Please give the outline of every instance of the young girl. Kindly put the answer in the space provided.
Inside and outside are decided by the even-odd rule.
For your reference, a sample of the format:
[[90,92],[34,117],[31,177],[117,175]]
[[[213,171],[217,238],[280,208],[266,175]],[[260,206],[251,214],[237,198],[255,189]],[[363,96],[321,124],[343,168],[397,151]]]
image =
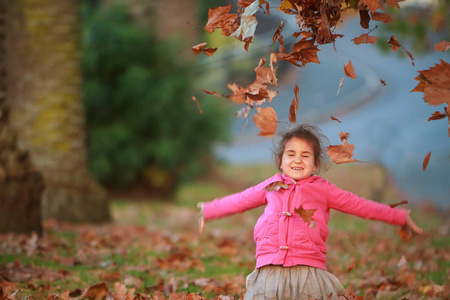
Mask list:
[[[326,271],[326,241],[328,234],[328,223],[331,209],[369,219],[377,220],[392,224],[409,227],[415,233],[422,234],[422,230],[413,221],[406,210],[391,208],[390,206],[365,199],[337,187],[321,177],[312,174],[318,170],[325,155],[321,144],[325,138],[316,127],[306,125],[300,125],[281,135],[279,147],[274,152],[278,167],[282,174],[277,174],[261,183],[245,190],[213,201],[199,204],[203,213],[200,229],[203,229],[204,222],[241,212],[263,205],[268,205],[254,228],[254,240],[256,244],[256,269],[247,278],[247,291],[244,300],[255,299],[259,300],[270,299],[334,299],[345,294],[344,287],[334,275]],[[305,216],[304,212],[312,213],[312,219]]]

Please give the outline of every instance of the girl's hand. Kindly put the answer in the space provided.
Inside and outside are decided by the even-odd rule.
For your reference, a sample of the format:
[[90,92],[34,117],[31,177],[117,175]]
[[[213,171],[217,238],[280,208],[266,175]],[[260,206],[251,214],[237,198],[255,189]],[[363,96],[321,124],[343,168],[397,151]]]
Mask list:
[[405,226],[410,229],[415,233],[421,235],[423,234],[423,229],[417,226],[417,225],[412,219],[410,216],[411,211],[409,210],[408,210],[406,223]]
[[197,205],[197,207],[201,209],[201,215],[198,221],[198,226],[200,234],[201,234],[203,230],[205,225],[205,221],[203,215],[203,208],[204,204],[203,202],[199,202]]

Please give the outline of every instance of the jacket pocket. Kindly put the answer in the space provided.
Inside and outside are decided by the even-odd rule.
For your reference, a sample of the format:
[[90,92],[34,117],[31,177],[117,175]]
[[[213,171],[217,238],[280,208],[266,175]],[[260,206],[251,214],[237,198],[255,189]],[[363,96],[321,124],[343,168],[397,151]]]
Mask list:
[[314,251],[318,250],[325,254],[326,252],[326,248],[320,234],[320,230],[317,226],[314,229],[310,227],[311,222],[307,223],[303,221],[301,217],[296,217],[294,220],[294,233],[292,241],[294,246],[304,249],[308,249]]

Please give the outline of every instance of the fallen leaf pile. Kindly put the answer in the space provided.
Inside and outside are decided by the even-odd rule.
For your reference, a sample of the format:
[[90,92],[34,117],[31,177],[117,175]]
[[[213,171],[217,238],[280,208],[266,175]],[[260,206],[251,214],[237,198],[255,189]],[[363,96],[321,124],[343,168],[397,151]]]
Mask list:
[[[208,222],[202,235],[198,234],[196,221],[198,216],[197,209],[171,205],[130,203],[115,209],[115,223],[108,225],[75,225],[62,222],[47,221],[44,236],[11,234],[0,234],[0,298],[4,300],[67,300],[71,299],[108,300],[193,299],[242,299],[245,293],[245,276],[252,272],[255,267],[253,233],[253,227],[261,211],[252,211],[230,217],[220,222]],[[414,235],[408,243],[397,236],[398,229],[385,224],[332,212],[328,245],[328,269],[342,281],[350,295],[371,299],[375,298],[416,299],[431,298],[444,299],[450,296],[450,288],[446,280],[450,271],[446,266],[450,258],[448,247],[450,223],[438,212],[424,206],[417,221],[427,227],[423,236]],[[299,207],[298,212],[306,221],[313,223],[315,211]],[[146,221],[145,225],[129,225],[144,217]],[[283,188],[283,183],[276,183],[267,189]]]

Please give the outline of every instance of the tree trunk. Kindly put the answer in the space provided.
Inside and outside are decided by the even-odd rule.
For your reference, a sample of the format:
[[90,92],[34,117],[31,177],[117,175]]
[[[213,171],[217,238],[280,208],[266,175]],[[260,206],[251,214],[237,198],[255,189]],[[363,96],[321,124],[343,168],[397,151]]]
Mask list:
[[42,231],[41,213],[40,209],[41,197],[43,189],[43,179],[41,174],[33,169],[27,152],[19,149],[16,142],[16,138],[10,127],[8,114],[9,110],[6,100],[6,78],[5,55],[6,51],[5,46],[5,38],[6,34],[5,25],[5,0],[0,0],[0,233],[8,232],[27,233],[35,232],[41,235]]
[[84,113],[82,103],[80,53],[80,0],[15,0],[7,1],[6,44],[7,94],[11,109],[11,122],[18,135],[19,142],[30,151],[33,164],[44,174],[45,188],[42,200],[42,214],[44,219],[52,218],[75,222],[101,222],[110,220],[109,207],[104,190],[93,180],[88,169],[84,122]]

